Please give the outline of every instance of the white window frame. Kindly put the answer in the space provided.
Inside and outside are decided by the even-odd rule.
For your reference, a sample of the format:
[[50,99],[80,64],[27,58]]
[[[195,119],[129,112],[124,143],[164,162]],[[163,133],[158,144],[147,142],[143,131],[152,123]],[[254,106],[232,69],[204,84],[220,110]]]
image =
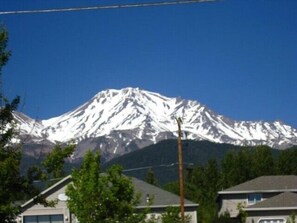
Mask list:
[[[263,200],[263,197],[261,193],[251,193],[247,194],[247,204],[250,205],[254,204]],[[249,196],[252,196],[250,195],[255,195],[255,197],[258,195],[260,195],[260,200],[257,200],[255,199],[252,201],[249,200]]]
[[[275,218],[271,217],[273,218],[260,218],[257,223],[285,223],[287,222],[285,218],[281,218],[273,217]],[[281,222],[276,222],[280,220],[281,220]],[[262,221],[264,222],[261,222]],[[272,221],[274,222],[271,222]]]

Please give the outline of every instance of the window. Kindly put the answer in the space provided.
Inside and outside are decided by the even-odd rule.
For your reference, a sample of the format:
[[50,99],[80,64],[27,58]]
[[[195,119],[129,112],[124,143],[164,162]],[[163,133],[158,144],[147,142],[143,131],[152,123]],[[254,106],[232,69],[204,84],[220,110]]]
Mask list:
[[55,216],[51,216],[51,223],[63,223],[63,216],[61,215],[53,215]]
[[37,215],[35,216],[24,216],[24,223],[63,223],[64,221],[63,219],[63,215]]
[[36,223],[37,221],[37,220],[36,216],[27,216],[25,217],[24,218],[24,223]]
[[260,219],[258,223],[285,223],[285,219]]
[[38,216],[37,218],[39,223],[45,223],[52,222],[50,220],[50,216],[49,215],[45,215],[43,216]]
[[252,193],[254,194],[248,194],[248,204],[254,204],[262,200],[262,194],[256,193]]

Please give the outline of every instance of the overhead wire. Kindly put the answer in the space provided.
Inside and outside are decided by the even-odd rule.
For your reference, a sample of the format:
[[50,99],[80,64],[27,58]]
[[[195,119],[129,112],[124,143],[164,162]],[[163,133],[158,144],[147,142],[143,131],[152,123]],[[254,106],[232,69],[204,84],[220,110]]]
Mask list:
[[171,167],[178,164],[179,163],[173,163],[169,164],[163,164],[155,166],[146,166],[133,168],[121,170],[124,172],[136,171],[138,170],[149,169],[157,167]]
[[[162,167],[171,167],[175,166],[179,164],[178,162],[173,162],[175,163],[165,164],[155,165],[139,167],[134,168],[124,169],[122,171],[123,173],[128,172],[141,170],[148,169],[154,169]],[[63,179],[65,177],[61,177],[59,178],[52,178],[48,180],[50,181],[55,181]],[[190,163],[185,162],[183,163],[184,165],[193,166],[194,164],[195,163]],[[43,182],[42,180],[35,180],[32,182],[36,183]]]
[[30,14],[43,13],[64,12],[82,11],[91,10],[95,10],[116,9],[130,8],[143,7],[147,7],[166,6],[173,5],[190,4],[199,3],[210,2],[214,2],[219,0],[177,0],[175,1],[164,1],[156,2],[136,3],[127,4],[109,5],[90,6],[82,7],[76,7],[62,8],[44,9],[24,10],[3,11],[0,11],[0,15],[22,14]]
[[[127,169],[123,169],[122,172],[127,172],[140,170],[157,168],[162,167],[172,167],[179,164],[178,162],[174,162],[176,163],[164,164],[157,165],[151,166],[146,166],[133,168]],[[183,164],[185,165],[192,166],[195,164],[191,163],[184,162]]]

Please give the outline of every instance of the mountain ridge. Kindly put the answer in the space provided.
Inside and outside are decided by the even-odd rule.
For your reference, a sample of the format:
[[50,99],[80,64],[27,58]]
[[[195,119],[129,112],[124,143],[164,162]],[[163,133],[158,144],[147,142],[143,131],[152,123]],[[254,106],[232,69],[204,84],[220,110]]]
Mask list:
[[263,144],[274,148],[283,149],[297,144],[297,130],[290,126],[277,121],[273,122],[257,121],[236,121],[218,114],[199,102],[194,100],[167,97],[157,93],[143,90],[136,88],[124,88],[119,90],[111,89],[105,90],[98,93],[88,101],[75,109],[59,116],[45,120],[37,121],[21,113],[15,113],[16,120],[21,134],[23,138],[30,138],[30,142],[65,143],[73,139],[78,145],[78,150],[74,156],[81,157],[86,149],[86,148],[93,149],[99,148],[108,161],[112,158],[163,140],[177,137],[177,125],[175,121],[176,117],[181,117],[183,120],[182,129],[187,139],[202,140],[206,140],[218,143],[227,143],[237,145],[246,145],[250,146]]

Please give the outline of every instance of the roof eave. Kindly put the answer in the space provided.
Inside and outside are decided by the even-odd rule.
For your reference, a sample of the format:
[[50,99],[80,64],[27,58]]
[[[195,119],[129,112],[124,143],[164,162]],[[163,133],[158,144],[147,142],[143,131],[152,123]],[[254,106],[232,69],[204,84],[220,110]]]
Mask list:
[[293,207],[264,207],[260,208],[262,207],[256,208],[243,208],[243,210],[248,211],[269,211],[284,210],[297,210],[297,206]]
[[47,194],[50,191],[55,188],[59,185],[65,183],[63,182],[67,182],[70,178],[71,180],[71,175],[69,175],[65,177],[58,182],[48,188],[40,193],[39,195],[32,198],[25,203],[21,205],[21,208],[24,208],[25,207],[35,201],[33,200],[36,199],[38,196]]
[[240,194],[257,193],[274,193],[291,192],[297,192],[297,189],[279,189],[277,190],[250,190],[234,191],[219,191],[218,193],[219,195],[232,194]]
[[[181,205],[179,204],[174,204],[172,205],[155,205],[143,206],[139,206],[135,207],[138,209],[149,208],[147,207],[152,208],[167,208],[169,206],[174,207],[178,207]],[[195,208],[199,206],[198,204],[186,204],[183,206],[188,207],[195,207]]]

